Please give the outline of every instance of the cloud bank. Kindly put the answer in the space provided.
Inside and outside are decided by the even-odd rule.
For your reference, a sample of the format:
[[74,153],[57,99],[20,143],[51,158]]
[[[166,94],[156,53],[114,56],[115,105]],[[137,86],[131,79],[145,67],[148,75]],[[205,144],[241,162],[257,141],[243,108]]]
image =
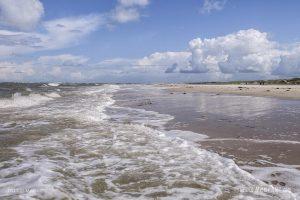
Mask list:
[[230,34],[214,38],[205,39],[197,38],[190,41],[188,51],[184,52],[165,52],[155,53],[137,61],[146,65],[168,65],[168,67],[161,69],[168,73],[202,74],[213,73],[221,75],[252,74],[263,76],[273,76],[277,75],[284,76],[300,76],[300,44],[294,44],[287,48],[287,46],[271,40],[266,32],[262,32],[254,29],[250,29],[246,30],[241,30],[235,33]]
[[0,81],[12,81],[12,79],[15,81],[29,80],[44,81],[82,81],[85,77],[83,73],[87,73],[84,69],[84,67],[91,67],[91,64],[89,62],[89,58],[82,56],[78,56],[70,54],[60,54],[62,55],[48,56],[42,56],[30,61],[20,62],[0,62]]
[[[214,38],[205,39],[197,38],[190,41],[188,45],[188,50],[179,52],[157,52],[142,58],[133,59],[119,58],[106,60],[96,63],[91,63],[87,57],[67,54],[52,56],[43,56],[31,61],[20,63],[5,62],[1,64],[5,68],[0,68],[2,77],[12,77],[15,72],[18,79],[22,76],[19,72],[23,72],[23,77],[28,77],[44,75],[45,80],[58,80],[62,79],[72,81],[90,81],[103,80],[107,81],[110,76],[116,83],[120,80],[129,80],[125,77],[134,78],[138,80],[148,80],[150,76],[155,80],[165,81],[170,76],[174,80],[184,81],[192,77],[191,80],[206,81],[229,80],[237,78],[247,78],[245,79],[262,78],[293,77],[300,76],[300,44],[297,43],[287,46],[271,40],[267,33],[253,29],[237,31],[238,32]],[[53,23],[54,26],[61,23]]]

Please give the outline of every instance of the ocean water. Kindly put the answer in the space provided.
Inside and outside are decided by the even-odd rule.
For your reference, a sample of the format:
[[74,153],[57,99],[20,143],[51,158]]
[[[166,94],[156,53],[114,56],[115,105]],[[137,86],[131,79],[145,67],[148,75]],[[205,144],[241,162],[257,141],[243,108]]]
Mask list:
[[232,160],[201,148],[193,142],[197,140],[206,138],[207,136],[189,131],[171,130],[166,130],[164,126],[173,116],[146,110],[115,105],[114,94],[131,87],[138,92],[138,87],[125,85],[75,85],[43,84],[34,86],[28,85],[11,90],[12,86],[7,86],[2,90],[0,102],[0,142],[1,146],[0,171],[0,199],[172,199],[297,199],[296,194],[286,189],[274,187],[263,182],[237,166]]

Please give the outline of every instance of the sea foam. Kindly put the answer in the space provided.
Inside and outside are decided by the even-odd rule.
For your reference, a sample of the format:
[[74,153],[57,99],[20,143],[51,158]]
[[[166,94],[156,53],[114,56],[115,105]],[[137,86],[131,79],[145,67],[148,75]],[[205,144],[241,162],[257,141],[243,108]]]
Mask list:
[[[49,96],[45,95],[37,94],[31,94],[27,96],[23,96],[18,94],[14,94],[12,98],[4,98],[0,99],[0,108],[16,108],[25,107],[29,107],[41,104],[53,99],[54,94],[49,94]],[[58,97],[58,95],[54,95],[57,97]]]
[[48,86],[55,87],[59,86],[61,84],[59,83],[48,83]]

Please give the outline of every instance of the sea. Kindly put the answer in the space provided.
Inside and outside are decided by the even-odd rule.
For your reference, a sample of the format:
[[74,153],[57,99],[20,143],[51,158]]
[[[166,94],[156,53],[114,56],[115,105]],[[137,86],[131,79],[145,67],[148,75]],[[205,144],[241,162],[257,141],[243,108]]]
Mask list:
[[[1,83],[0,89],[0,199],[121,199],[220,199],[298,199],[298,194],[286,188],[273,186],[264,182],[238,166],[233,160],[201,147],[195,142],[208,137],[204,134],[176,129],[167,129],[166,124],[175,118],[171,115],[149,110],[121,105],[116,103],[115,96],[127,90],[138,94],[140,90],[150,89],[154,87],[150,85],[74,84],[44,83],[28,84],[14,83]],[[130,102],[137,100],[124,98],[121,100]],[[142,104],[152,104],[148,100]]]

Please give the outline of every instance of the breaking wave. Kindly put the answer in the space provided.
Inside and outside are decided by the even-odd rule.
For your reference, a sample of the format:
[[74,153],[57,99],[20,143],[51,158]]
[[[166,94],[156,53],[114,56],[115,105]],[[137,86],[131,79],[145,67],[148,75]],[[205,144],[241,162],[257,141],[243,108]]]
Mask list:
[[60,97],[60,95],[56,93],[52,93],[41,95],[43,94],[31,94],[24,96],[19,93],[15,93],[12,97],[13,98],[1,98],[0,101],[0,108],[22,108],[29,107],[41,104],[53,99],[56,98]]

